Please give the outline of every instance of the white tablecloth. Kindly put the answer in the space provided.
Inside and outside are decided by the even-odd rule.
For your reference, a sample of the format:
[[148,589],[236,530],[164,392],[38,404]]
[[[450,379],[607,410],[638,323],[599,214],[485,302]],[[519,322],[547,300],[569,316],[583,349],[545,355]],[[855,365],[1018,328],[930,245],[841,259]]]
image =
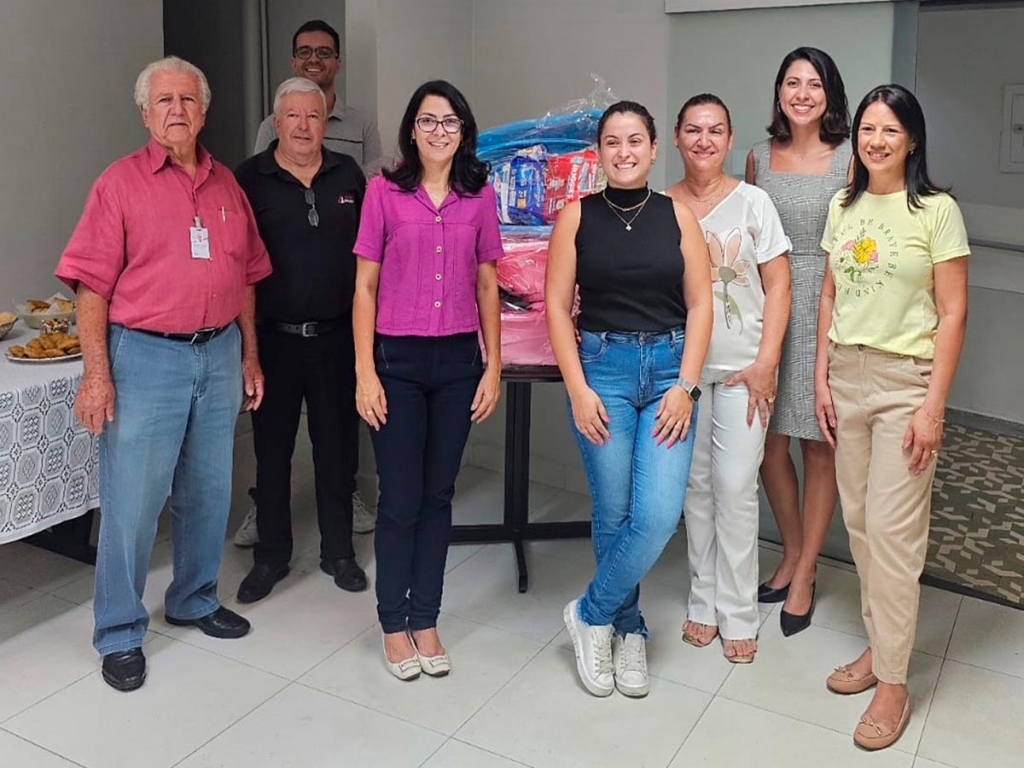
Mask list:
[[98,438],[91,435],[78,423],[73,414],[74,395],[82,374],[82,360],[53,363],[15,363],[6,358],[6,349],[14,344],[24,344],[39,333],[19,323],[0,344],[0,544],[20,539],[59,523],[82,515],[98,505]]

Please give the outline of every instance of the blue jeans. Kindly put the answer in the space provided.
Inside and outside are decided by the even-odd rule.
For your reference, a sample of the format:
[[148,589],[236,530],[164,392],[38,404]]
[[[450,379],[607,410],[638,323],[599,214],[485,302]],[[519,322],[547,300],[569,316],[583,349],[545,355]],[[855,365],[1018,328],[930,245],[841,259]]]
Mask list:
[[102,655],[140,647],[150,619],[142,600],[160,512],[170,496],[173,579],[165,594],[166,615],[187,620],[207,615],[219,607],[216,588],[231,498],[234,428],[242,397],[240,333],[235,325],[203,345],[162,338],[112,325],[107,338],[115,396],[114,421],[105,424],[99,443],[101,520],[96,569],[94,646]]
[[375,537],[377,613],[384,633],[428,629],[436,626],[441,603],[445,563],[451,536],[454,487],[471,424],[471,405],[483,371],[476,333],[440,337],[378,336],[375,346],[375,366],[387,399],[387,423],[378,431],[371,430],[380,489]]
[[668,448],[666,442],[659,446],[653,435],[659,402],[679,377],[684,337],[682,328],[660,333],[581,332],[579,355],[587,383],[601,398],[610,419],[607,428],[611,436],[603,446],[595,445],[575,429],[569,404],[570,420],[582,457],[592,499],[592,541],[598,569],[579,602],[579,615],[586,624],[596,626],[612,624],[618,633],[648,633],[639,608],[639,583],[656,561],[676,530],[684,504],[697,420],[696,403],[686,439]]

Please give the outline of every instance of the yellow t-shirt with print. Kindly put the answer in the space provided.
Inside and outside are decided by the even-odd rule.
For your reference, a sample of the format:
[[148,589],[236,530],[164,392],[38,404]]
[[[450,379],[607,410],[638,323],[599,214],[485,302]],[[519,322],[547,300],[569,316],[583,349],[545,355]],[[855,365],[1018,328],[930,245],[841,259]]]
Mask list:
[[835,284],[836,293],[829,339],[840,345],[861,344],[884,351],[927,359],[934,357],[938,320],[934,292],[934,264],[969,254],[968,239],[960,210],[950,195],[942,193],[920,198],[924,208],[909,211],[905,191],[883,195],[863,193],[854,205],[848,208],[840,206],[846,192],[842,189],[831,200],[821,246],[829,255],[829,264]]

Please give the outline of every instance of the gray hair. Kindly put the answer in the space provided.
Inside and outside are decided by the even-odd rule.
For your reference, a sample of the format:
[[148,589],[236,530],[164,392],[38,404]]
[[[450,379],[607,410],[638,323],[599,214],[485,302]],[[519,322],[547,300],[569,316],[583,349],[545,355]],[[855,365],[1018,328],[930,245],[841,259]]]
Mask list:
[[151,76],[158,71],[167,71],[190,74],[196,77],[200,86],[202,106],[202,113],[207,113],[211,100],[211,92],[207,78],[201,70],[193,64],[176,56],[169,56],[151,63],[144,68],[137,78],[134,90],[134,102],[143,110],[149,102]]
[[284,96],[291,94],[299,94],[314,93],[319,94],[322,102],[325,119],[327,116],[327,107],[326,96],[320,87],[314,82],[304,77],[292,77],[282,82],[278,87],[275,92],[273,103],[273,110],[275,114],[279,111],[280,105]]

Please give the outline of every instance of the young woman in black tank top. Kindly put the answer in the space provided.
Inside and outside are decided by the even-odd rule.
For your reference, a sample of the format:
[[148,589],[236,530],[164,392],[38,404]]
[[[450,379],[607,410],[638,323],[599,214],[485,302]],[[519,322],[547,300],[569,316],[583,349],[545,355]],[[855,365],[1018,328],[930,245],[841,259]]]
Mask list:
[[[590,487],[596,572],[584,594],[565,606],[564,618],[576,652],[578,673],[586,689],[596,696],[609,695],[616,688],[627,696],[645,696],[649,689],[645,645],[647,630],[639,609],[639,584],[679,525],[689,470],[699,390],[696,386],[707,351],[713,322],[708,249],[692,212],[647,188],[647,177],[657,151],[654,121],[643,105],[621,101],[606,110],[599,124],[599,154],[609,185],[605,191],[568,206],[560,214],[551,237],[546,284],[548,331],[568,393],[568,407]],[[579,344],[575,337],[571,313],[575,285],[580,292]]]

